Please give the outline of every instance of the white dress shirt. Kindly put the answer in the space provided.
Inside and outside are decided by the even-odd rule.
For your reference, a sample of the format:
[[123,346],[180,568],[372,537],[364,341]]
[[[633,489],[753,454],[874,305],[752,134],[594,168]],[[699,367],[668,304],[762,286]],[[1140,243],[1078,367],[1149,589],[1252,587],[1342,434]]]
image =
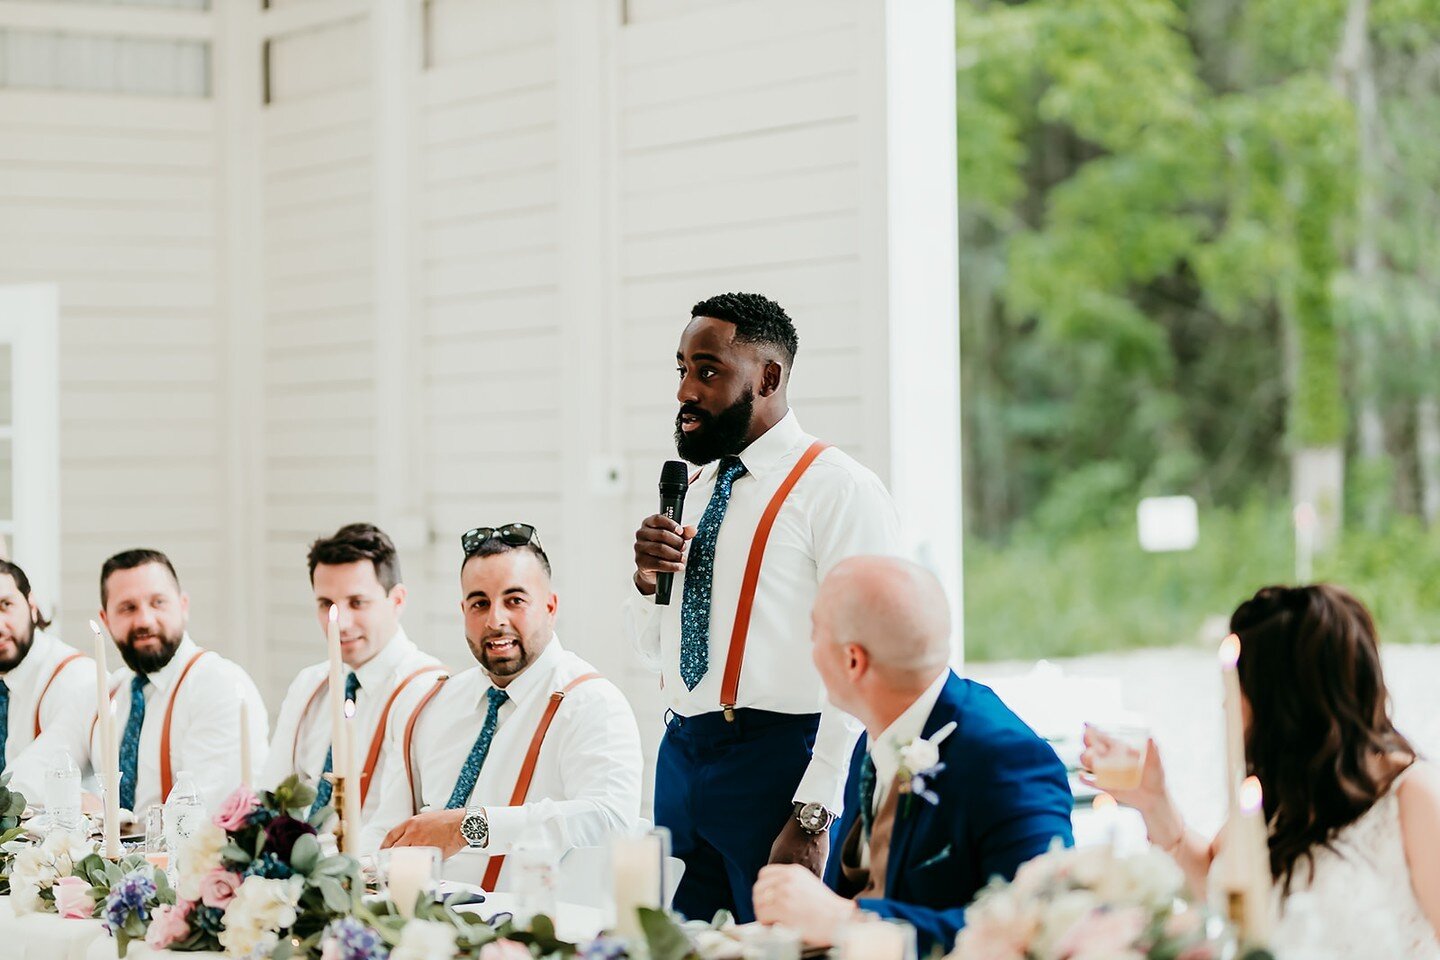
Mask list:
[[[611,682],[600,677],[579,685],[565,696],[547,732],[524,805],[509,806],[525,755],[552,694],[595,668],[552,638],[545,650],[504,688],[509,697],[499,710],[496,731],[467,807],[484,806],[489,824],[489,843],[483,850],[463,850],[445,863],[447,878],[479,883],[491,855],[505,855],[525,833],[536,829],[560,855],[572,847],[601,845],[613,834],[634,828],[639,818],[642,762],[639,732],[629,702]],[[413,732],[412,759],[422,805],[432,810],[444,809],[485,719],[492,680],[478,665],[451,678],[422,712]],[[403,762],[389,764],[382,784],[380,805],[361,834],[361,852],[374,853],[389,830],[413,815],[411,786]],[[388,735],[393,756],[403,757],[404,727],[392,726]],[[508,860],[498,878],[497,889],[506,889],[511,872]]]
[[[791,491],[772,528],[759,577],[739,683],[737,706],[793,714],[822,714],[812,758],[793,799],[820,803],[839,814],[849,757],[860,728],[850,717],[829,704],[811,657],[811,611],[819,583],[837,562],[854,555],[899,555],[904,553],[899,514],[887,490],[872,472],[833,446],[819,456]],[[738,455],[748,472],[733,482],[728,508],[718,533],[712,589],[708,671],[694,690],[687,690],[679,671],[684,574],[676,574],[671,604],[663,607],[634,590],[626,605],[626,626],[643,660],[660,672],[666,706],[680,716],[692,716],[720,710],[722,683],[742,578],[759,520],[777,490],[815,438],[803,432],[792,411]],[[686,493],[682,524],[697,526],[711,498],[719,461],[705,466]]]
[[[44,776],[47,769],[66,751],[83,774],[89,753],[83,725],[69,721],[76,716],[90,717],[94,714],[97,688],[94,659],[88,656],[68,663],[57,675],[56,670],[64,659],[80,651],[37,629],[30,649],[21,663],[3,676],[9,690],[8,728],[3,768],[11,774],[10,787],[23,793],[31,804],[37,806],[43,803]],[[34,737],[37,701],[40,709],[41,736]]]
[[927,689],[903,712],[896,718],[876,740],[868,744],[868,752],[874,765],[876,774],[872,813],[877,813],[883,804],[900,766],[900,750],[922,735],[925,726],[951,674],[950,669],[943,670]]
[[[328,679],[328,660],[303,669],[290,686],[281,707],[265,766],[256,783],[261,789],[271,789],[296,772],[313,785],[319,781],[332,740],[332,719],[327,690],[305,711],[317,689]],[[360,682],[352,724],[356,734],[356,761],[363,768],[383,709],[402,680],[423,669],[443,666],[438,659],[420,650],[401,628],[378,653],[355,671]],[[414,678],[397,697],[387,719],[387,728],[404,727],[417,703],[445,671],[433,670]],[[362,821],[378,807],[380,787],[391,753],[385,738],[362,812]],[[297,726],[299,731],[298,750],[296,744]]]
[[[264,767],[268,738],[268,716],[261,694],[243,668],[211,651],[190,671],[176,694],[171,729],[171,771],[176,780],[182,771],[190,773],[208,810],[215,813],[222,801],[241,783],[239,739],[241,698],[248,703],[253,775]],[[150,805],[162,803],[160,776],[160,749],[165,715],[175,686],[187,664],[203,650],[186,634],[171,661],[162,669],[151,674],[144,690],[146,709],[141,729],[134,810],[139,818]],[[111,675],[111,689],[114,693],[116,748],[121,746],[130,710],[132,671],[124,666]],[[91,756],[98,751],[98,734],[91,714],[82,718],[90,737]]]

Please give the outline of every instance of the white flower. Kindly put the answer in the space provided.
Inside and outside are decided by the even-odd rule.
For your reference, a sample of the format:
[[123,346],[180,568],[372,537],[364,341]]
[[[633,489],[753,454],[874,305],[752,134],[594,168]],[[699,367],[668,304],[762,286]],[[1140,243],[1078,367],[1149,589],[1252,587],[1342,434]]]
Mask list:
[[743,945],[725,932],[707,926],[691,935],[697,953],[704,960],[740,960],[745,954]]
[[49,889],[60,879],[73,875],[75,865],[96,850],[96,846],[78,833],[55,830],[49,833],[41,844],[28,846],[16,854],[11,869],[12,907],[17,914],[33,912],[40,908],[40,891]]
[[267,954],[277,941],[279,933],[293,926],[297,918],[297,907],[304,881],[298,877],[281,880],[253,876],[247,877],[226,909],[224,917],[225,928],[219,935],[220,943],[231,957],[248,957]]
[[929,770],[939,763],[939,745],[956,729],[956,724],[952,721],[939,729],[931,738],[917,737],[908,744],[898,747],[901,771],[913,776]]
[[449,924],[434,921],[415,919],[407,923],[402,929],[400,941],[390,953],[390,960],[453,960],[457,954],[455,932]]
[[200,879],[220,865],[221,853],[229,841],[228,834],[208,819],[204,819],[182,844],[178,866],[178,892],[181,898],[193,901],[200,900]]

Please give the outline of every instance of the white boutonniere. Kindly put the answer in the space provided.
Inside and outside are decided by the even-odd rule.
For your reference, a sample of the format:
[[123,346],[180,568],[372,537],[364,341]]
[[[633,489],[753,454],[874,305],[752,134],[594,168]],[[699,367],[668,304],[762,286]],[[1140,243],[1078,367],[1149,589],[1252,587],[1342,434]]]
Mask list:
[[952,721],[942,727],[930,738],[918,737],[903,745],[897,745],[898,763],[897,776],[903,805],[908,808],[910,797],[915,794],[933,805],[939,804],[939,796],[932,788],[932,783],[936,776],[945,769],[945,764],[940,762],[939,746],[956,728],[957,724]]

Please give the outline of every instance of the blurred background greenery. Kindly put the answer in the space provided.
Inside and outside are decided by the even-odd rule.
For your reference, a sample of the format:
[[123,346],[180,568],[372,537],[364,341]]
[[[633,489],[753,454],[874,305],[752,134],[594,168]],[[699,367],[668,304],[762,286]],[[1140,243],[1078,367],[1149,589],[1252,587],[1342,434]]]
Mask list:
[[[957,5],[962,357],[966,512],[965,601],[968,658],[1024,658],[1193,641],[1259,586],[1295,579],[1292,504],[1303,499],[1319,508],[1323,530],[1315,577],[1348,586],[1371,606],[1387,641],[1434,641],[1440,629],[1440,0],[960,0]],[[1185,554],[1146,555],[1138,547],[1134,512],[1139,497],[1188,493],[1201,504],[1201,544]]]

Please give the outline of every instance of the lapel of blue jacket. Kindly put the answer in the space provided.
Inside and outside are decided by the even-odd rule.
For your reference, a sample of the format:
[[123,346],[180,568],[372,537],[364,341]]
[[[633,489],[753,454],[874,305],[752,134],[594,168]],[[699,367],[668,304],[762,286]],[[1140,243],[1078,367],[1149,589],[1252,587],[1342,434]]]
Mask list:
[[[936,814],[936,808],[921,797],[911,796],[907,805],[905,796],[899,798],[889,852],[885,890],[888,896],[895,896],[900,872],[905,864],[908,847],[921,826]],[[959,725],[966,684],[951,670],[949,676],[922,730],[922,737],[930,738],[945,724],[954,719]],[[941,746],[942,760],[949,746],[961,732],[957,727]],[[946,774],[954,773],[947,769]]]
[[840,864],[843,845],[859,813],[859,775],[862,762],[867,753],[868,737],[862,732],[853,752],[844,791],[842,815],[832,827],[830,839],[830,851],[825,870],[825,882],[833,889],[838,889],[840,876]]

